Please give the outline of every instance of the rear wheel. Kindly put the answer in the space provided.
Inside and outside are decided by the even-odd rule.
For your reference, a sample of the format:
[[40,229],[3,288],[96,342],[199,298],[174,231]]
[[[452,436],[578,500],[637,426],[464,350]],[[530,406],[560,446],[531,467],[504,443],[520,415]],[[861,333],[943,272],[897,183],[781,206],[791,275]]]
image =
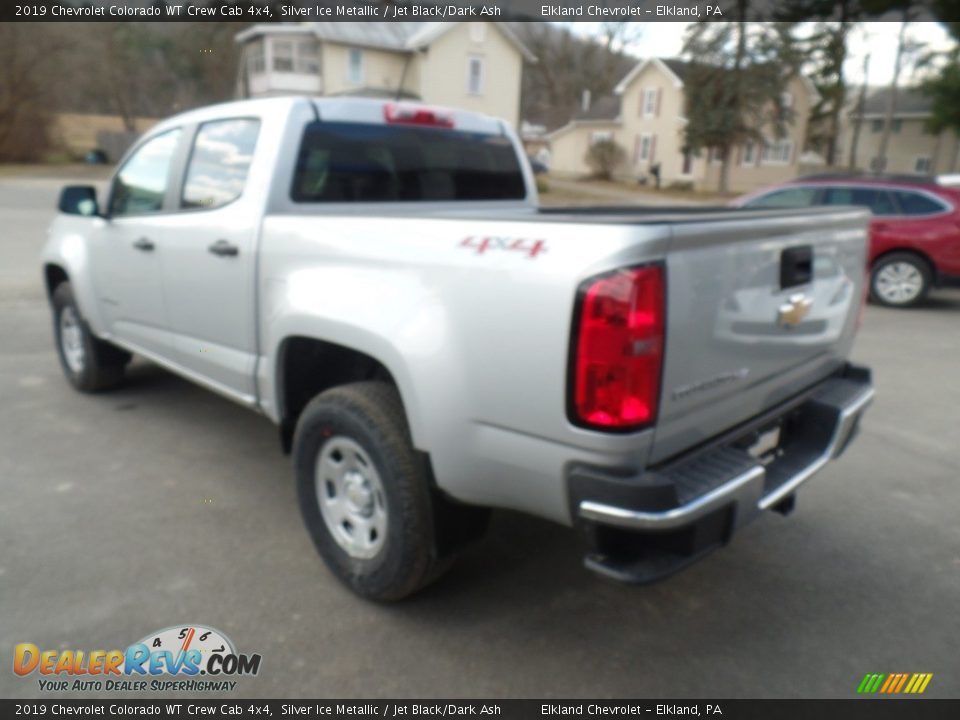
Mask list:
[[102,391],[122,383],[125,365],[131,360],[129,354],[94,336],[82,315],[73,295],[69,282],[62,282],[55,290],[52,296],[54,331],[58,354],[65,376],[76,389],[90,393]]
[[928,293],[932,284],[933,274],[929,264],[919,256],[909,253],[893,253],[879,259],[874,265],[871,275],[871,297],[878,303],[892,307],[910,307],[922,301]]
[[323,560],[344,584],[365,598],[382,601],[399,600],[419,590],[440,575],[450,565],[451,553],[443,553],[436,529],[436,492],[431,488],[425,460],[413,449],[399,395],[394,387],[384,382],[359,382],[327,390],[310,402],[299,417],[294,441],[293,454],[300,507],[307,528]]

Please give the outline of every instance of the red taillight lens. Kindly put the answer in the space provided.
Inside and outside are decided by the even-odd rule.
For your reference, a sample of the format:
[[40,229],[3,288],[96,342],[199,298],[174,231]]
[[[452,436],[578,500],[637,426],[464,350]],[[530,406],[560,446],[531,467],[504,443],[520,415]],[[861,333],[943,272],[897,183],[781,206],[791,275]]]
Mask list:
[[422,106],[396,103],[389,103],[384,106],[384,118],[387,123],[398,124],[406,124],[447,128],[454,128],[454,122],[452,113]]
[[633,429],[652,423],[656,418],[664,343],[664,283],[662,266],[653,265],[621,270],[589,281],[581,296],[573,360],[573,412],[575,422],[599,428]]

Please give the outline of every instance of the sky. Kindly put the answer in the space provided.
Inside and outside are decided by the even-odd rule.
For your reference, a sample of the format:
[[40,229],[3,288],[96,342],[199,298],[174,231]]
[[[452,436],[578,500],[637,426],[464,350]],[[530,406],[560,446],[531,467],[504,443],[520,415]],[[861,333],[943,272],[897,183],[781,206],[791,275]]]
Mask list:
[[[846,81],[851,85],[863,84],[863,55],[870,53],[868,80],[870,85],[889,85],[893,75],[898,35],[901,24],[897,22],[863,22],[854,32],[849,43],[849,56],[845,68]],[[680,55],[683,43],[684,31],[689,23],[681,22],[674,23],[656,22],[652,23],[637,23],[641,28],[640,40],[627,47],[629,51],[640,58],[655,57],[674,57]],[[951,46],[949,35],[937,22],[913,22],[907,26],[907,38],[925,49],[944,50]],[[590,35],[598,33],[600,23],[578,23],[566,23],[575,34]],[[910,78],[913,73],[911,67],[906,67],[901,74],[901,84],[910,84]]]

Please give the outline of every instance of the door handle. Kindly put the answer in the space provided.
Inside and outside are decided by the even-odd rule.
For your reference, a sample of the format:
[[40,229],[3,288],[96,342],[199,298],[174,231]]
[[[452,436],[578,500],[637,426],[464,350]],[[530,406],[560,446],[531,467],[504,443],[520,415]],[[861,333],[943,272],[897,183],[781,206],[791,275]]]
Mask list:
[[212,244],[208,247],[208,251],[216,256],[225,257],[233,257],[239,255],[239,248],[226,240],[221,239]]
[[138,250],[145,252],[152,252],[155,248],[155,244],[146,237],[141,237],[133,243],[133,247]]

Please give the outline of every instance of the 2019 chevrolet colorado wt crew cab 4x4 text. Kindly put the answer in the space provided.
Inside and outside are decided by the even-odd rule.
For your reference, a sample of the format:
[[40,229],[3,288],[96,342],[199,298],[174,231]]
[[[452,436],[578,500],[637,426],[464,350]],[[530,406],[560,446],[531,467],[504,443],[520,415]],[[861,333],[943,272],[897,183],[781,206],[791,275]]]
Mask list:
[[91,187],[65,188],[42,260],[64,374],[80,391],[100,391],[119,383],[134,352],[269,417],[292,455],[303,519],[321,555],[336,575],[362,596],[384,600],[403,598],[435,578],[460,546],[483,531],[490,507],[512,508],[580,528],[588,541],[587,565],[608,576],[640,582],[662,577],[718,546],[764,509],[788,510],[798,486],[846,447],[873,393],[869,371],[847,363],[863,300],[868,212],[855,208],[783,210],[538,209],[534,181],[515,133],[499,120],[471,113],[374,100],[285,98],[224,104],[180,114],[154,127],[122,160],[102,205]]

